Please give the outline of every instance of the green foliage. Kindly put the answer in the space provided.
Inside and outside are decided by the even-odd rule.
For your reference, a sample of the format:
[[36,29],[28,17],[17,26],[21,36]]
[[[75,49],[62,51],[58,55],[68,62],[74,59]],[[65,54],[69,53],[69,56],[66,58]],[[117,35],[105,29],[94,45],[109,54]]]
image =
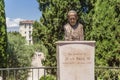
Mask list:
[[64,31],[63,30],[63,26],[67,21],[67,15],[66,17],[67,12],[71,9],[73,9],[77,11],[79,17],[79,21],[83,23],[84,27],[84,30],[85,40],[94,40],[96,41],[96,45],[95,62],[96,66],[120,66],[120,24],[120,0],[106,0],[104,1],[98,0],[58,0],[37,0],[39,4],[39,8],[42,12],[42,17],[40,18],[40,22],[36,22],[34,25],[33,34],[33,38],[35,38],[34,43],[38,43],[39,42],[45,46],[48,50],[48,55],[46,56],[46,60],[45,65],[48,66],[56,66],[56,49],[55,42],[59,40],[63,40]]
[[7,56],[6,52],[7,46],[7,36],[6,25],[5,12],[4,7],[5,9],[4,4],[4,0],[0,0],[0,67],[3,67],[1,68],[6,67],[7,63],[6,65],[7,60]]
[[47,76],[43,76],[39,79],[42,80],[56,80],[55,76],[51,75],[45,75]]
[[[95,3],[94,10],[93,10],[89,13],[94,13],[91,20],[91,21],[92,22],[87,24],[91,24],[91,28],[87,28],[90,26],[87,26],[86,31],[87,29],[86,33],[86,36],[89,36],[85,38],[87,39],[85,40],[95,40],[96,42],[96,47],[95,60],[96,66],[103,66],[120,67],[120,37],[119,39],[120,35],[120,17],[119,13],[120,11],[120,7],[118,5],[120,2],[120,0],[116,1],[118,0],[104,0],[106,1],[97,0]],[[97,70],[96,72],[97,76],[97,79],[100,80],[119,80],[120,78],[119,79],[120,74],[118,70]],[[87,32],[90,29],[91,32]]]
[[7,51],[9,55],[9,61],[8,59],[9,67],[25,67],[30,66],[31,62],[31,57],[33,56],[34,52],[34,47],[31,45],[25,45],[26,42],[24,38],[18,33],[8,33],[8,50]]
[[120,66],[120,57],[119,59],[120,55],[119,56],[120,52],[118,52],[120,44],[119,42],[120,38],[117,37],[120,37],[120,32],[119,28],[120,30],[119,18],[115,16],[117,16],[116,10],[115,12],[115,7],[117,3],[117,1],[108,1],[110,0],[102,1],[98,0],[95,4],[94,12],[95,10],[95,12],[92,19],[93,20],[92,25],[92,32],[89,34],[90,40],[95,40],[96,42],[96,66],[100,66],[98,65],[105,66]]
[[117,69],[96,69],[96,74],[95,72],[96,78],[96,80],[120,80],[120,71]]
[[34,50],[38,52],[43,52],[45,56],[48,55],[48,50],[44,45],[39,43],[40,44],[34,44]]
[[[12,32],[14,33],[8,33],[8,43],[7,54],[9,54],[8,59],[8,63],[7,61],[8,67],[12,68],[23,67],[27,67],[31,66],[31,63],[32,57],[34,53],[34,47],[31,45],[26,45],[26,41],[25,40],[19,33],[15,32],[16,33]],[[20,70],[16,71],[17,75],[16,73],[17,78],[15,79],[26,80],[28,74],[28,70]],[[14,71],[11,71],[9,76],[11,76],[8,78],[12,80],[12,76]]]

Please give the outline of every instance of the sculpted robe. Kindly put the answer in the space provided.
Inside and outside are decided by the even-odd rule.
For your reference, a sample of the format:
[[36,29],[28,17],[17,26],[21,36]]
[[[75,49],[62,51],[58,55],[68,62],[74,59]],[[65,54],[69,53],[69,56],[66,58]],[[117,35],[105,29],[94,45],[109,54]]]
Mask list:
[[65,35],[64,37],[66,41],[80,41],[84,40],[83,27],[83,25],[79,23],[78,22],[75,26],[71,26],[68,22],[64,27]]

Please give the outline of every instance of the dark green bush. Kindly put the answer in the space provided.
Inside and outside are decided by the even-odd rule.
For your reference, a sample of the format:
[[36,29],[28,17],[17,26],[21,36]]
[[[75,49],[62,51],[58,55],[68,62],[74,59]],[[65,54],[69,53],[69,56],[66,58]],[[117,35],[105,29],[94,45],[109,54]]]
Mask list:
[[43,76],[39,79],[42,80],[56,80],[56,77],[52,75],[45,75],[47,76]]

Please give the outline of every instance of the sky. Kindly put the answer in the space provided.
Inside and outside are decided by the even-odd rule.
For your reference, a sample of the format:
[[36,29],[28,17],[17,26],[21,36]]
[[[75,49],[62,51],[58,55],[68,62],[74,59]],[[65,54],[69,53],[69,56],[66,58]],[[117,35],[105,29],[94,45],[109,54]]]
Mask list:
[[24,20],[37,20],[38,21],[40,19],[41,15],[41,13],[39,9],[39,5],[37,1],[38,0],[4,0],[5,2],[5,8],[6,20],[7,28],[10,29],[10,28],[13,29],[15,27],[19,27],[19,21]]

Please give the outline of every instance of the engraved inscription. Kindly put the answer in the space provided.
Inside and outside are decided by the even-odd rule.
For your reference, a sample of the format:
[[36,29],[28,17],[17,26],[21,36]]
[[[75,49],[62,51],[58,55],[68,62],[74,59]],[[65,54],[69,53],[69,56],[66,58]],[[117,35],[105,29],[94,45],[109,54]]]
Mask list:
[[74,51],[76,52],[71,51],[73,52],[67,52],[63,54],[65,54],[63,60],[64,58],[63,63],[64,64],[91,64],[92,60],[91,62],[91,57],[89,53],[79,52]]

